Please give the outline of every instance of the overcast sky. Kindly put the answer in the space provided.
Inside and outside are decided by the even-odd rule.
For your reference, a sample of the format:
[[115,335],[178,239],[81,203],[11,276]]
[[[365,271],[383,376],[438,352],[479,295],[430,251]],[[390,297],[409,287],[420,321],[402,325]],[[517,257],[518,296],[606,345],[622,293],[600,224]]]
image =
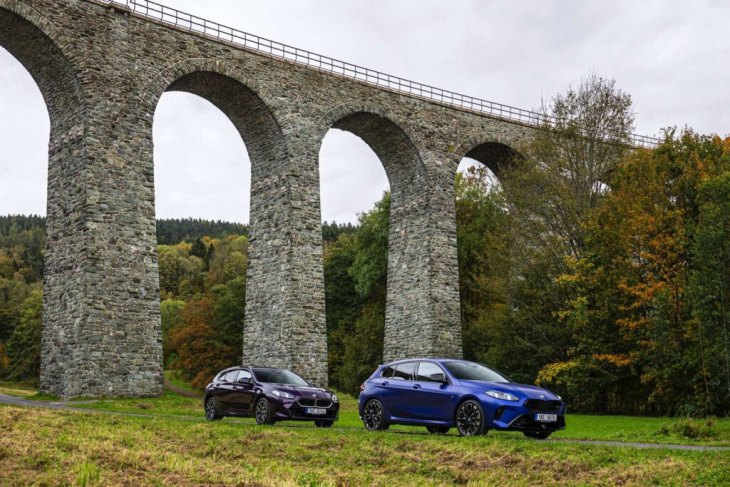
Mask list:
[[[657,135],[662,127],[687,125],[702,133],[730,134],[730,1],[572,1],[400,0],[396,1],[312,0],[214,0],[161,0],[164,4],[258,35],[402,77],[529,110],[592,72],[617,79],[619,86],[632,95],[637,113],[637,133]],[[250,166],[243,144],[229,120],[206,101],[188,94],[170,93],[164,95],[155,114],[154,133],[157,216],[163,218],[187,216],[249,222]],[[5,51],[0,48],[0,214],[45,213],[49,120],[40,92],[24,68]],[[347,133],[332,130],[325,140],[320,157],[323,220],[356,221],[356,213],[369,209],[389,185],[379,160],[361,140]]]

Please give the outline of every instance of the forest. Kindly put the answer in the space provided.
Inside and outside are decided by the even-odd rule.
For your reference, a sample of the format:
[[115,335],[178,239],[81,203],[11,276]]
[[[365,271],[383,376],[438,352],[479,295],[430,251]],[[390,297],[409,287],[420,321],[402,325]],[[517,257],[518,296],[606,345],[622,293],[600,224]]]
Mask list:
[[[464,357],[490,365],[515,381],[545,386],[564,396],[572,411],[612,414],[726,416],[730,414],[730,164],[730,138],[695,133],[690,129],[666,129],[657,149],[636,149],[627,142],[635,122],[630,96],[617,88],[614,81],[593,76],[547,102],[543,109],[554,121],[524,146],[508,167],[501,168],[497,185],[490,183],[484,166],[456,174],[455,200]],[[244,225],[188,219],[158,222],[158,250],[165,368],[201,389],[215,372],[240,361],[244,318],[248,238]],[[381,361],[385,310],[390,195],[386,192],[371,210],[359,215],[358,225],[323,223],[325,289],[330,385],[351,395]],[[37,380],[39,372],[44,242],[44,220],[40,217],[0,217],[0,380]]]

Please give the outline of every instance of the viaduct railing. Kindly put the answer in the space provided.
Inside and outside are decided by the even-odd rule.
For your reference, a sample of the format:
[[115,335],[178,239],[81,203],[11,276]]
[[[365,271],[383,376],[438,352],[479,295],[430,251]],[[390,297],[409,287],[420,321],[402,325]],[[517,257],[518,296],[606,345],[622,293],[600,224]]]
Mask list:
[[[251,50],[313,68],[411,96],[425,99],[448,105],[534,126],[555,125],[555,119],[547,115],[457,93],[401,78],[314,53],[254,35],[229,27],[147,0],[96,0],[97,2],[120,6],[145,18],[173,26],[179,29],[207,36]],[[657,146],[661,140],[653,137],[635,134],[630,134],[630,144],[636,147],[652,148]]]

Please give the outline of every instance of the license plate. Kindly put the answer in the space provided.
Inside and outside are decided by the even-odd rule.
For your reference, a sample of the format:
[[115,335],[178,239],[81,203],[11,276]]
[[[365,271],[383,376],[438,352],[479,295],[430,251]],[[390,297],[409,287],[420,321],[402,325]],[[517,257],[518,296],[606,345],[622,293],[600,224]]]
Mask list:
[[557,415],[555,414],[541,414],[539,413],[535,415],[535,419],[536,421],[545,422],[556,422],[557,420]]
[[306,408],[306,412],[307,414],[316,415],[323,415],[327,413],[326,409],[322,408]]

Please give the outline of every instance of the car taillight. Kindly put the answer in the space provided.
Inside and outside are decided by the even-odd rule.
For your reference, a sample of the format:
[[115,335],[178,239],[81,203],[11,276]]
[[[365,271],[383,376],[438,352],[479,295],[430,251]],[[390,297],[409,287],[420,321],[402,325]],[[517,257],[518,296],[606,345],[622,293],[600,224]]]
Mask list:
[[363,391],[365,390],[365,383],[363,383],[362,385],[361,383],[360,390]]

